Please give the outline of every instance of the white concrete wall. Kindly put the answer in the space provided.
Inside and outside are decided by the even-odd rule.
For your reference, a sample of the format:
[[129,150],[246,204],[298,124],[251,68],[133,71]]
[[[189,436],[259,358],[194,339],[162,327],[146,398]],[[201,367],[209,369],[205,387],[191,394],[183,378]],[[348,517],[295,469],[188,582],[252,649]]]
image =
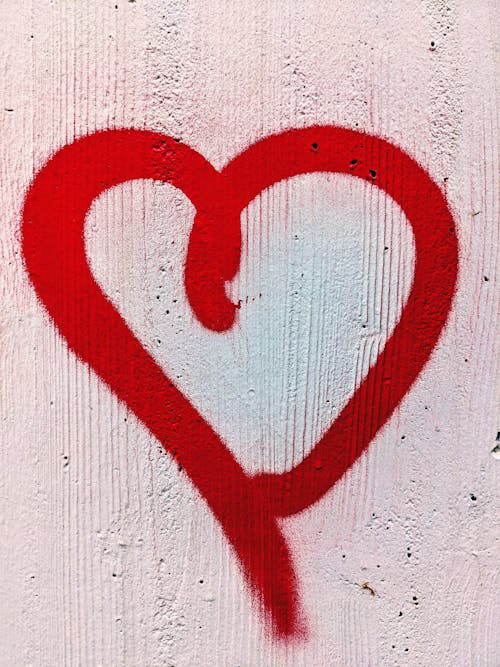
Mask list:
[[[0,5],[0,255],[0,666],[6,666],[315,666],[354,667],[403,666],[498,667],[500,663],[498,460],[492,453],[500,426],[498,406],[498,266],[499,174],[498,115],[499,43],[498,4],[492,0],[237,1],[216,0],[4,1]],[[282,524],[294,556],[309,629],[308,639],[287,644],[269,637],[219,526],[186,478],[151,435],[67,347],[41,307],[22,267],[19,236],[20,214],[27,186],[51,153],[81,134],[112,127],[150,128],[183,139],[219,168],[249,144],[274,131],[319,123],[336,124],[384,136],[416,158],[444,190],[456,219],[460,246],[460,281],[449,323],[426,369],[365,455],[320,502]],[[87,222],[87,251],[97,280],[134,331],[250,472],[285,469],[298,438],[307,452],[347,400],[394,327],[411,284],[414,252],[411,232],[399,208],[385,196],[347,176],[301,176],[268,190],[242,214],[244,249],[240,274],[229,288],[233,297],[243,299],[239,325],[225,335],[207,331],[193,318],[184,293],[182,269],[193,212],[192,204],[171,186],[139,181],[114,188],[95,201]],[[366,318],[367,330],[351,326]]]

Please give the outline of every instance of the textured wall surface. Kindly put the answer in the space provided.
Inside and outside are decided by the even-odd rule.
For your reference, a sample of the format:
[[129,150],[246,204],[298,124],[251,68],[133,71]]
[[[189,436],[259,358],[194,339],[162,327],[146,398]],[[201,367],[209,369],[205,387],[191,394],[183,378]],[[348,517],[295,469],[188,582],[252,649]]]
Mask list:
[[[0,4],[0,490],[0,666],[315,666],[350,667],[407,666],[499,667],[500,598],[498,494],[499,367],[498,316],[499,125],[497,88],[500,73],[498,5],[494,0],[237,1],[216,0],[4,1]],[[367,451],[329,492],[301,514],[279,520],[293,556],[307,629],[306,637],[284,642],[269,634],[220,526],[185,474],[145,427],[68,348],[38,300],[23,267],[20,227],[24,195],[35,174],[56,149],[94,130],[127,127],[160,131],[191,145],[219,169],[254,141],[281,130],[317,124],[339,125],[385,137],[419,161],[445,194],[455,219],[460,250],[458,287],[448,323],[427,366]],[[169,184],[139,179],[108,190],[93,202],[85,227],[86,251],[96,280],[138,338],[250,473],[287,470],[308,453],[373,365],[399,318],[412,284],[415,250],[410,226],[398,204],[376,188],[345,175],[309,174],[277,183],[260,194],[242,213],[243,250],[239,274],[226,288],[233,301],[241,301],[237,325],[223,334],[207,330],[195,319],[185,295],[183,268],[195,208],[186,196]]]

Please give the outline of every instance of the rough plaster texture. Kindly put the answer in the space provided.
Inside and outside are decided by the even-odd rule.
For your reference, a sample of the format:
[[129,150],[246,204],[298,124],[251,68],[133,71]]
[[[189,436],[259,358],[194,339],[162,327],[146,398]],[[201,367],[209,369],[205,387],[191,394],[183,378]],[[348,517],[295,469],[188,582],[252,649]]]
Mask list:
[[[498,99],[499,51],[497,7],[494,1],[245,2],[153,0],[102,2],[4,2],[0,6],[3,37],[0,47],[0,295],[0,489],[0,666],[81,665],[269,666],[274,665],[499,667],[498,457],[492,455],[498,428]],[[92,130],[123,126],[161,130],[190,144],[219,168],[251,142],[274,131],[317,123],[337,124],[385,136],[414,156],[443,188],[456,218],[461,251],[459,287],[448,325],[431,360],[400,408],[351,471],[316,506],[282,522],[295,557],[310,632],[307,641],[284,645],[268,637],[221,530],[176,464],[87,367],[73,357],[41,308],[22,268],[18,233],[23,196],[35,172],[55,149]],[[241,272],[227,290],[243,303],[238,327],[224,335],[207,332],[192,316],[183,290],[182,268],[194,208],[171,186],[139,181],[114,188],[95,201],[87,221],[87,250],[96,278],[138,336],[249,470],[283,470],[309,450],[373,363],[398,318],[411,283],[414,245],[404,214],[386,196],[347,177],[316,175],[296,178],[265,191],[242,215],[244,245]]]

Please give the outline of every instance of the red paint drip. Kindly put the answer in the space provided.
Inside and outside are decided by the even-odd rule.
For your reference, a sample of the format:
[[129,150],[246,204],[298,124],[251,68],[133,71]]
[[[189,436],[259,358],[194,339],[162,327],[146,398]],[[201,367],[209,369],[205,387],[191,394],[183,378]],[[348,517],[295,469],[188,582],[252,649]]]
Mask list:
[[[423,368],[436,344],[450,310],[458,272],[458,247],[452,215],[439,188],[412,158],[385,140],[346,129],[327,126],[289,131],[263,139],[242,152],[219,173],[197,152],[167,136],[139,130],[114,130],[95,133],[59,150],[36,176],[26,196],[23,217],[23,251],[27,271],[39,297],[71,349],[97,373],[183,467],[221,525],[236,554],[249,585],[260,600],[277,636],[292,637],[302,634],[296,581],[290,552],[276,518],[300,512],[323,496],[358,458],[392,414]],[[348,173],[378,186],[401,206],[414,231],[416,254],[415,273],[412,288],[400,320],[377,361],[336,420],[306,458],[289,472],[249,477],[220,438],[150,356],[94,280],[84,251],[84,219],[94,199],[107,189],[129,180],[149,178],[169,182],[187,195],[197,209],[184,270],[187,296],[197,317],[207,327],[220,332],[233,326],[237,307],[228,300],[223,287],[238,271],[241,249],[240,212],[262,190],[294,175],[319,172]]]

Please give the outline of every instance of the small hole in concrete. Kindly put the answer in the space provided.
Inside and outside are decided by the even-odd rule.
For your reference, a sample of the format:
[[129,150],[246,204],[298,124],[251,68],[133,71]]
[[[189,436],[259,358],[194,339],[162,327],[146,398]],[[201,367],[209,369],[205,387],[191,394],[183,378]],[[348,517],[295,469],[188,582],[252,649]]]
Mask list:
[[496,444],[494,448],[492,449],[491,454],[493,458],[498,459],[500,460],[500,431],[498,432],[497,433],[496,440]]

